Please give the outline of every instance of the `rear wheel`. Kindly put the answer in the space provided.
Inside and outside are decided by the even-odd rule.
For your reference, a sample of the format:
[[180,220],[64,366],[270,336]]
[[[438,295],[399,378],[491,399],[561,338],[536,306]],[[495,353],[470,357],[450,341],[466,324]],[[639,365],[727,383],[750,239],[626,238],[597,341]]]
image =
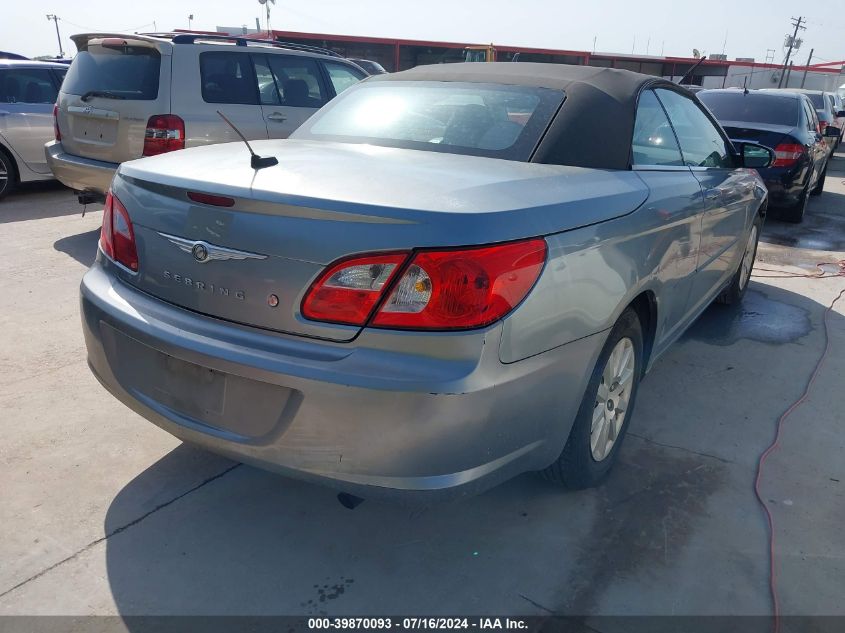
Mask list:
[[15,165],[9,156],[0,148],[0,200],[9,194],[15,187],[17,176]]
[[783,220],[794,223],[802,223],[808,202],[808,193],[809,184],[801,193],[797,202],[790,207],[786,208],[782,214]]
[[601,483],[615,462],[631,416],[637,394],[642,364],[643,337],[639,317],[633,309],[628,308],[613,327],[598,359],[566,444],[558,460],[540,473],[547,479],[574,489],[591,487]]
[[819,177],[816,186],[811,190],[811,195],[816,196],[820,195],[823,191],[828,166],[826,164],[823,171]]
[[724,304],[732,304],[740,301],[745,293],[749,283],[753,266],[755,261],[760,232],[762,225],[762,218],[758,215],[750,230],[741,262],[730,284],[717,298],[717,302]]

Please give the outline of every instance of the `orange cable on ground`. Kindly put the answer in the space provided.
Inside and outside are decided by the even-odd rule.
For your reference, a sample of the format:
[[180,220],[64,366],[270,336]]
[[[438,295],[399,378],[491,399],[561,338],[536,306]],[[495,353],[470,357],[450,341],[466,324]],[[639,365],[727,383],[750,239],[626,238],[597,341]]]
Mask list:
[[[823,319],[825,339],[824,349],[815,366],[802,395],[781,415],[777,422],[775,436],[772,442],[761,455],[758,461],[754,489],[757,500],[765,512],[769,534],[769,587],[773,605],[774,627],[775,633],[780,632],[780,607],[777,588],[777,578],[775,560],[775,541],[774,518],[760,491],[760,487],[764,465],[768,457],[779,447],[782,428],[785,421],[808,397],[829,352],[830,344],[828,317],[835,305],[845,294],[844,287],[825,309]],[[817,264],[818,274],[789,273],[776,275],[751,275],[760,279],[801,277],[815,279],[838,277],[845,277],[845,259],[834,262],[822,262]],[[828,265],[838,266],[838,273],[827,273],[823,267]],[[757,269],[766,272],[784,273],[782,271],[768,269]]]

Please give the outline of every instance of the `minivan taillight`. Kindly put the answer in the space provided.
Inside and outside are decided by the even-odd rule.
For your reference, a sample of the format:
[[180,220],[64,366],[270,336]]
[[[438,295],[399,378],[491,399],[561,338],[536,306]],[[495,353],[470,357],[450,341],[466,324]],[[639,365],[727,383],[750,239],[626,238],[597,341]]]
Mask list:
[[54,128],[54,135],[56,141],[61,141],[61,134],[58,122],[58,105],[54,104],[53,112]]
[[109,190],[106,197],[100,239],[100,248],[106,256],[134,272],[138,272],[138,259],[133,226],[128,213],[121,201]]
[[790,167],[795,165],[804,153],[804,148],[801,144],[785,143],[781,143],[774,148],[775,154],[775,160],[772,164],[773,167]]
[[143,150],[143,156],[151,156],[185,148],[185,130],[184,121],[178,116],[171,114],[166,115],[155,115],[149,118],[146,126]]
[[302,303],[302,314],[308,319],[362,326],[368,324],[380,328],[426,330],[461,330],[486,326],[506,316],[525,298],[538,279],[546,258],[546,241],[540,238],[489,246],[454,249],[421,250],[411,254],[380,254],[358,256],[336,262],[311,286]]

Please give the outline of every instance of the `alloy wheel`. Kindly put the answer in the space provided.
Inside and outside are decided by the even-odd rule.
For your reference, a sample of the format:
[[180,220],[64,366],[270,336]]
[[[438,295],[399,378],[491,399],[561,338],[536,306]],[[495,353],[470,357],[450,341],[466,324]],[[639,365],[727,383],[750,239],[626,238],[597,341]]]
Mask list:
[[595,461],[602,461],[609,455],[622,429],[628,410],[636,365],[634,344],[630,338],[625,337],[618,341],[608,358],[602,373],[591,423],[590,442],[592,456]]
[[758,230],[756,225],[752,225],[748,241],[746,247],[741,266],[741,272],[739,282],[739,288],[741,292],[747,285],[750,278],[756,254],[757,238]]

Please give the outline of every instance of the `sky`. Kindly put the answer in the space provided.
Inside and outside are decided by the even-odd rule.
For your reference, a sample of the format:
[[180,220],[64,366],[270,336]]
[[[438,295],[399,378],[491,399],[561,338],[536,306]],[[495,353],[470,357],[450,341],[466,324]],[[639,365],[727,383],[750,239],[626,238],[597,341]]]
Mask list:
[[[792,30],[790,19],[802,11],[808,28],[799,35],[805,41],[796,55],[796,64],[805,64],[811,48],[815,48],[813,62],[845,60],[845,12],[832,10],[838,2],[779,0],[672,0],[464,0],[278,0],[271,7],[271,26],[276,29],[322,33],[481,43],[576,50],[595,50],[605,52],[690,56],[694,47],[706,54],[724,52],[730,57],[752,57],[765,62],[767,49],[775,49],[775,62],[782,62],[784,36]],[[53,21],[47,21],[46,14],[57,14],[65,53],[76,51],[69,34],[101,30],[127,32],[188,28],[188,14],[194,14],[193,29],[214,30],[216,26],[255,26],[255,18],[264,13],[256,0],[142,0],[130,3],[118,0],[28,0],[11,13],[5,10],[0,26],[0,49],[31,56],[59,54]]]

